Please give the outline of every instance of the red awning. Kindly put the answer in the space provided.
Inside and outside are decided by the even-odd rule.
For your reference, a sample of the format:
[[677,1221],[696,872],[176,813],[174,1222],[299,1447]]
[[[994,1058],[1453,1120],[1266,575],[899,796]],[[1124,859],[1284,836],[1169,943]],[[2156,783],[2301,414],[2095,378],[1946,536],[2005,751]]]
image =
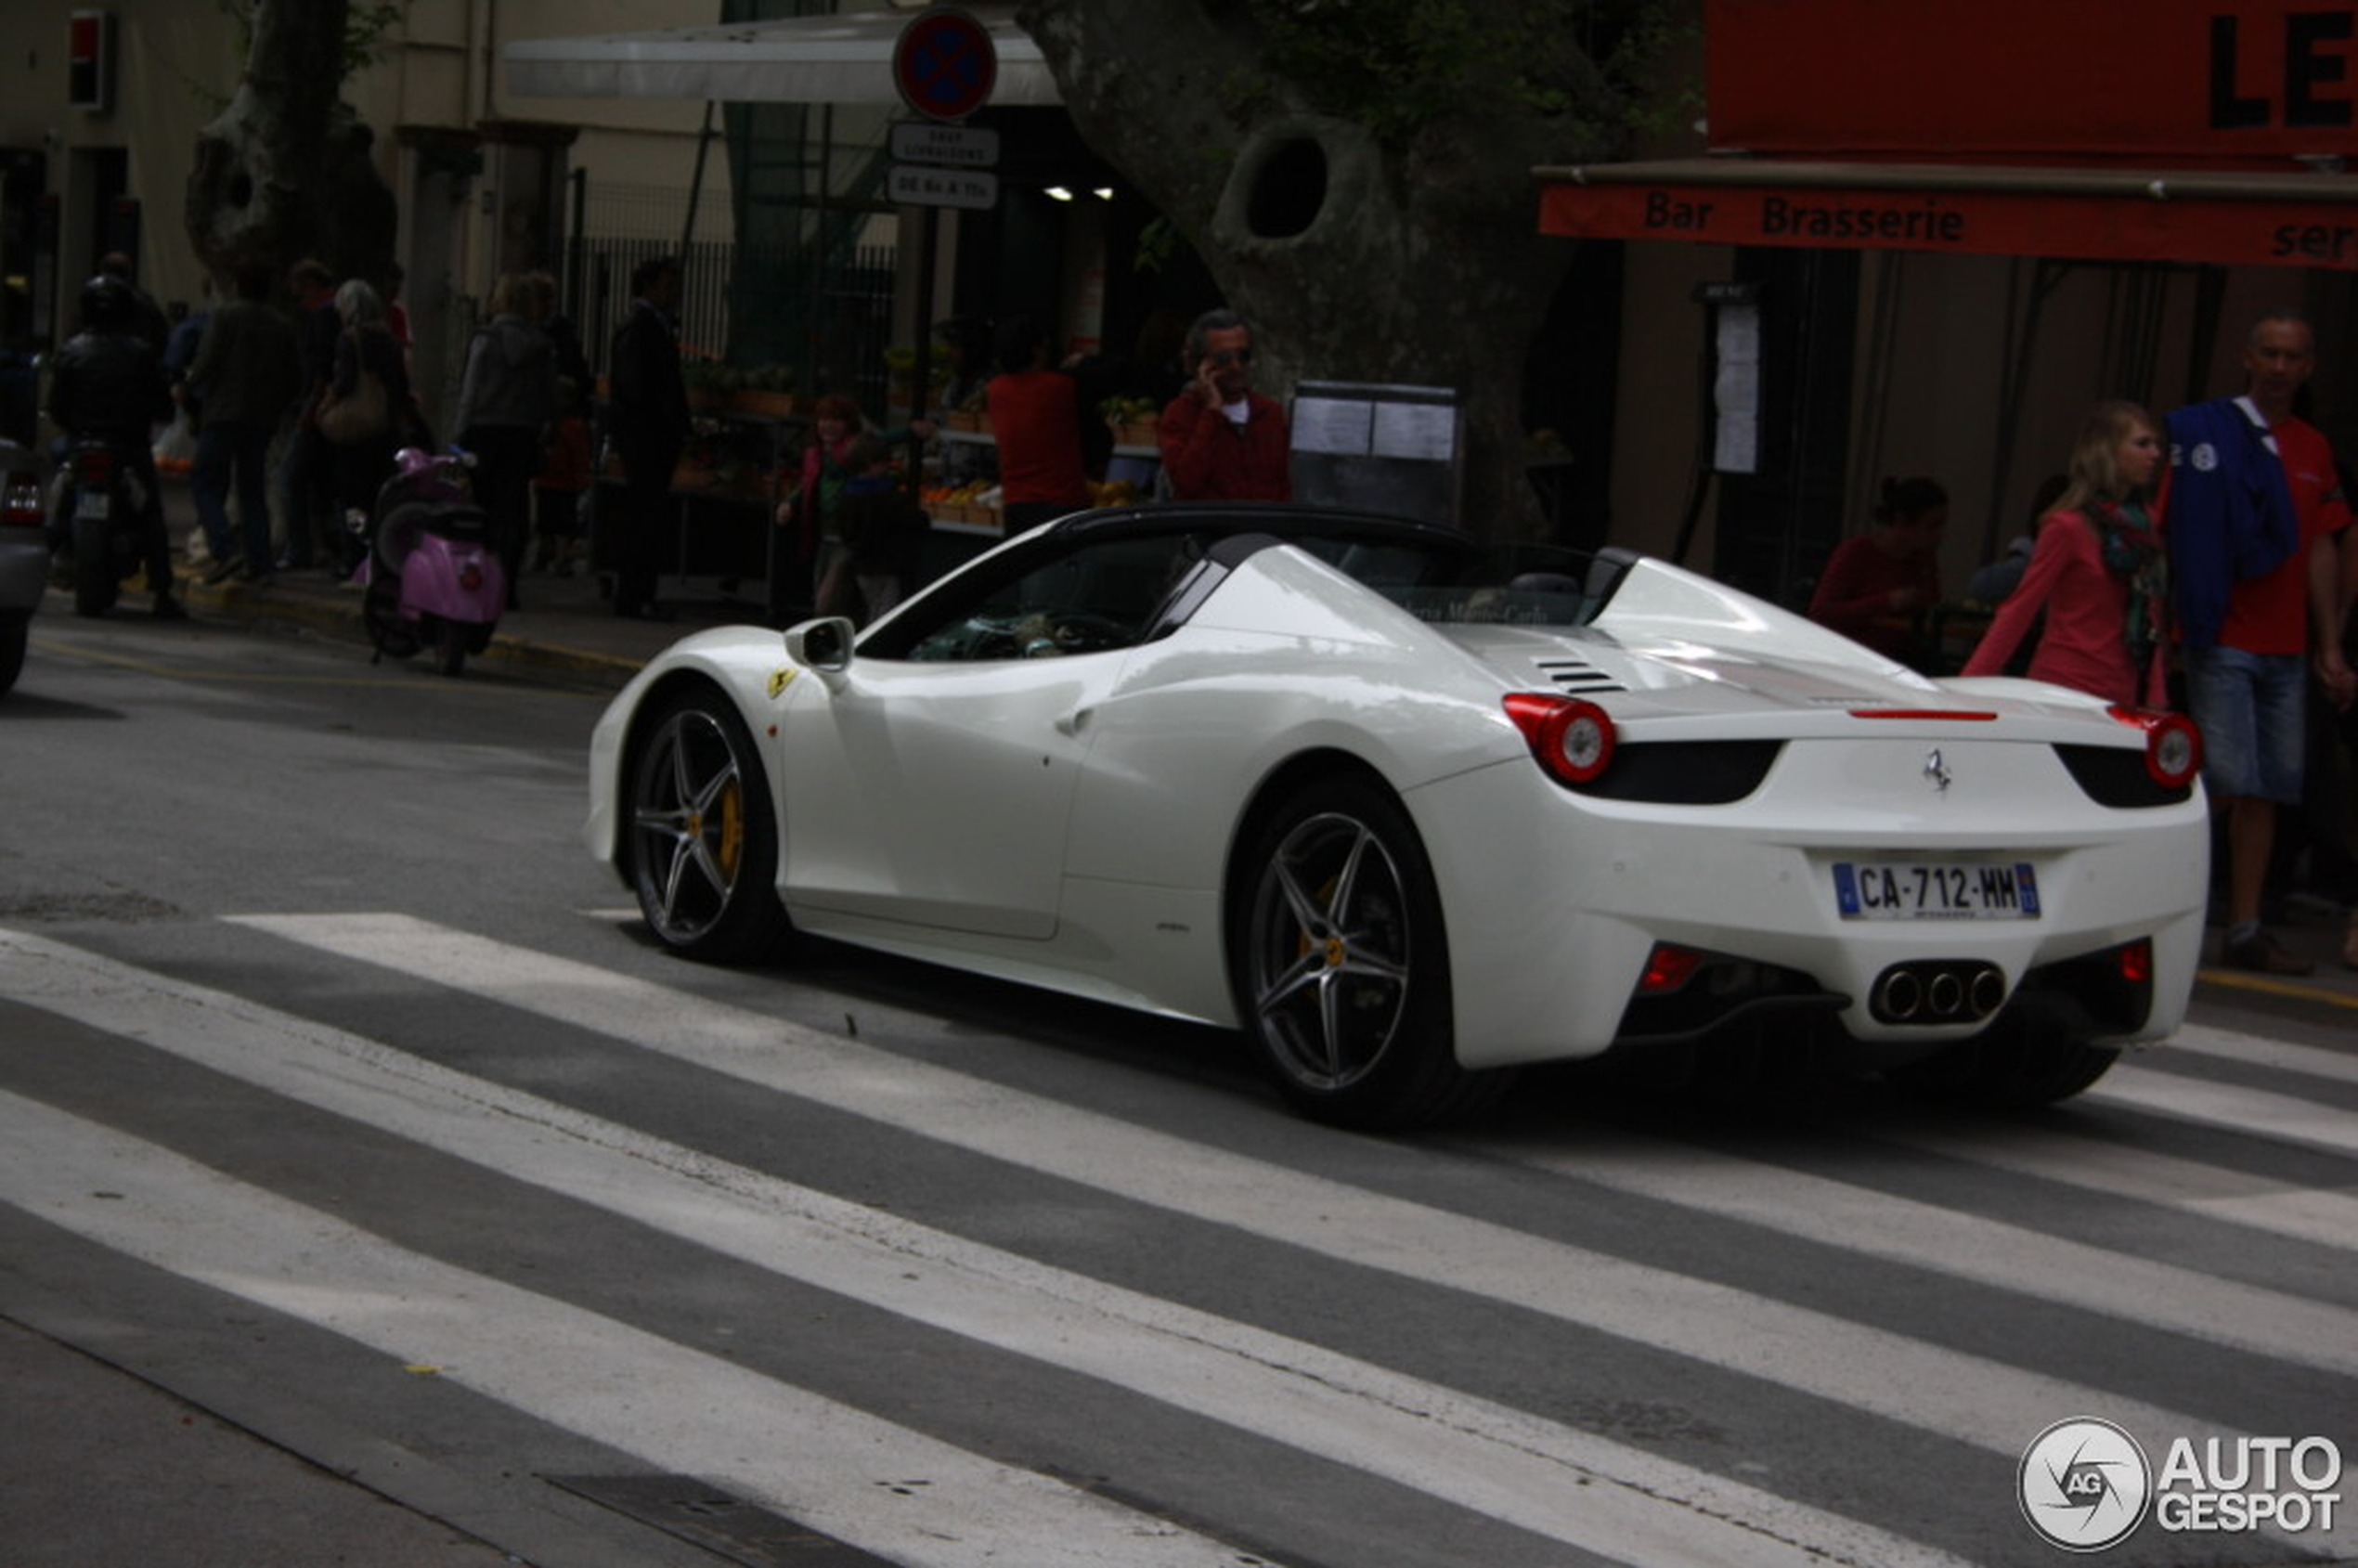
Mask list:
[[1678,161],[1541,167],[1540,232],[1561,236],[1833,249],[1885,249],[2086,260],[2358,268],[2358,176],[2326,172],[2281,174],[1849,162],[1717,157]]

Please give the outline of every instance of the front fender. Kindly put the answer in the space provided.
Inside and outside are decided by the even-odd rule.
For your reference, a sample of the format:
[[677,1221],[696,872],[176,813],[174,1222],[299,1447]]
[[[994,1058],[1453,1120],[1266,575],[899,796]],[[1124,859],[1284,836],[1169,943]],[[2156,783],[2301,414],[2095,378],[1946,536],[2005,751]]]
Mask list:
[[[646,714],[678,692],[690,689],[716,691],[733,706],[767,760],[774,753],[779,725],[806,672],[786,657],[781,634],[762,627],[724,627],[698,632],[671,646],[642,669],[611,701],[592,731],[589,761],[589,805],[582,830],[583,845],[593,859],[621,874],[620,836],[626,811],[629,747]],[[771,805],[783,828],[783,806],[773,786]],[[769,766],[774,785],[776,767]]]

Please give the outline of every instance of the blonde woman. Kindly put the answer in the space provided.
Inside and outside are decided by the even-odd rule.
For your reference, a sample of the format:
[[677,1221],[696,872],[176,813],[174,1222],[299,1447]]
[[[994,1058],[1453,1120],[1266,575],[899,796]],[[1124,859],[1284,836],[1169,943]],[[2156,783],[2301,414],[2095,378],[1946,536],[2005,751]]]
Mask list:
[[2083,420],[2071,457],[2066,486],[2038,526],[2035,547],[2018,589],[2006,599],[1963,671],[1966,676],[1998,675],[2043,612],[2043,626],[2027,672],[2029,678],[2078,689],[2125,706],[2165,706],[2165,619],[2169,600],[2166,559],[2149,499],[2165,452],[2160,425],[2146,409],[2130,401],[2099,403]]

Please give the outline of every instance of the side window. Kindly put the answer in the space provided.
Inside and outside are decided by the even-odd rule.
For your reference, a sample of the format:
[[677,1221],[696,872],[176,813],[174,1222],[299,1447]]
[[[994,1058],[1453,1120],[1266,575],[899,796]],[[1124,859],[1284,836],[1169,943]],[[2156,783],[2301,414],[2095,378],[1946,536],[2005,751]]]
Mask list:
[[1140,639],[1152,614],[1196,558],[1183,536],[1164,535],[1111,539],[1084,546],[1001,585],[957,619],[918,641],[907,655],[913,660],[968,661],[1068,655],[1125,649]]

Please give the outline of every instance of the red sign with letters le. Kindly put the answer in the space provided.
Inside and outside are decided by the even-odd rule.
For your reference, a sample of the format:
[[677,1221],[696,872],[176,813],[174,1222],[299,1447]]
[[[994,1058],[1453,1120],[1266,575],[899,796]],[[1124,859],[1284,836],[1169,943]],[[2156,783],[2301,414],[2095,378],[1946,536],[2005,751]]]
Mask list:
[[2286,168],[2294,158],[2358,155],[2358,7],[2296,0],[1706,0],[1710,143],[1762,155],[1950,161]]

